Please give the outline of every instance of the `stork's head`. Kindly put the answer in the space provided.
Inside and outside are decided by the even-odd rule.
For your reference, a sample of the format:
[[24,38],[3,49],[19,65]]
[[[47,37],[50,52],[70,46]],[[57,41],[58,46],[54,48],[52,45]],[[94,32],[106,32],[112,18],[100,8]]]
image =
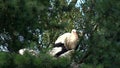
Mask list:
[[71,33],[77,33],[77,30],[76,29],[72,29]]

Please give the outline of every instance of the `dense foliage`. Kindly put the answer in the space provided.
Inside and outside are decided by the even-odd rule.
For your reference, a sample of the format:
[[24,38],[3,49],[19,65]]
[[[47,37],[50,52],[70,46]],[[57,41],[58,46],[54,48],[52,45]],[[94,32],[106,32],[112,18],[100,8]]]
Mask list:
[[[3,68],[27,68],[25,67],[34,68],[32,67],[39,68],[69,68],[71,63],[74,61],[75,62],[80,65],[81,68],[119,68],[120,66],[120,13],[120,1],[118,0],[65,0],[28,0],[0,0],[0,52],[0,67]],[[80,40],[79,42],[79,46],[77,50],[71,59],[72,60],[64,58],[56,59],[47,55],[46,52],[48,52],[49,47],[53,47],[52,46],[57,37],[65,32],[69,32],[74,28],[78,30]],[[29,54],[26,54],[22,56],[18,54],[18,50],[25,47],[27,48],[34,49],[38,49],[40,52],[38,56],[33,56]],[[81,30],[82,32],[83,30],[83,36],[80,35]],[[3,52],[3,51],[7,51],[8,52]]]
[[[85,17],[86,21],[85,19],[86,24],[87,24],[89,25],[85,28],[87,29],[86,32],[89,32],[91,28],[92,25],[95,25],[96,27],[97,28],[93,30],[95,31],[90,32],[90,36],[91,35],[89,38],[88,45],[88,51],[86,52],[89,52],[88,58],[86,59],[85,63],[90,64],[95,67],[97,66],[95,65],[101,65],[106,68],[119,68],[120,66],[119,67],[120,61],[119,63],[120,59],[120,53],[119,55],[120,49],[119,51],[120,45],[120,18],[119,13],[120,15],[120,8],[117,6],[120,6],[120,1],[114,1],[110,0],[112,1],[107,0],[103,1],[104,0],[95,1],[93,0],[91,1],[86,2],[86,4],[84,4],[84,6],[89,6],[89,9],[88,8],[88,7],[84,7],[88,9],[85,9],[84,11],[85,13]],[[89,11],[85,12],[87,10]],[[90,29],[89,27],[90,25]],[[94,28],[93,26],[92,28]]]
[[41,54],[36,57],[29,54],[25,54],[23,57],[23,55],[7,53],[0,52],[0,68],[27,68],[25,67],[33,68],[69,68],[70,66],[70,60],[66,58],[62,58],[56,59],[45,54]]

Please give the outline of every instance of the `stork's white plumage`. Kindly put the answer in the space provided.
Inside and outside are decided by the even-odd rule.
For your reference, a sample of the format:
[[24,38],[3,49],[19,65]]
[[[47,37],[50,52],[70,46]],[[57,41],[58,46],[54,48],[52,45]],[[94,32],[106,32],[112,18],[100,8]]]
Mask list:
[[70,33],[64,33],[63,35],[59,36],[55,42],[55,44],[60,43],[65,43],[66,38],[70,36],[72,34]]
[[66,38],[66,45],[65,45],[67,49],[71,49],[69,50],[74,49],[75,49],[77,45],[78,41],[78,35],[76,30],[74,28],[71,32],[71,35],[70,36]]
[[55,42],[55,44],[62,43],[63,43],[66,48],[69,49],[75,49],[77,45],[78,39],[78,35],[76,30],[74,29],[70,32],[72,33],[64,33],[63,35],[59,36]]
[[[55,42],[55,46],[54,47],[51,51],[50,54],[54,55],[52,56],[58,56],[56,57],[63,56],[64,56],[71,53],[70,49],[71,50],[74,51],[77,46],[78,39],[78,35],[76,30],[74,29],[70,32],[72,33],[64,33],[63,35],[59,36]],[[61,48],[62,48],[62,49],[61,50]]]

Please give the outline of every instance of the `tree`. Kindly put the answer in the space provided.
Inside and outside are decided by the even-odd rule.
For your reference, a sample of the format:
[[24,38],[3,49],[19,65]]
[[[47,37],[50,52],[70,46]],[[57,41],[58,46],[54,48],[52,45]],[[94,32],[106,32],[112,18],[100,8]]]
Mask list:
[[[0,45],[8,45],[8,48],[10,52],[17,52],[21,48],[27,47],[32,48],[35,46],[40,46],[41,50],[39,58],[35,58],[34,60],[32,56],[23,56],[17,55],[13,58],[14,54],[9,54],[11,62],[9,64],[14,63],[13,68],[14,66],[19,67],[21,67],[20,63],[21,65],[24,61],[23,67],[27,65],[33,67],[46,66],[46,64],[41,64],[43,63],[42,62],[48,61],[47,65],[48,64],[51,65],[50,67],[56,67],[58,66],[57,61],[52,60],[54,59],[48,60],[49,59],[48,55],[42,55],[42,51],[44,54],[48,48],[54,44],[54,42],[59,35],[70,31],[74,28],[80,31],[78,32],[83,31],[84,32],[82,38],[79,33],[80,39],[79,46],[72,59],[72,61],[74,61],[79,64],[80,64],[81,68],[94,68],[92,67],[99,68],[119,68],[120,60],[120,53],[119,55],[120,49],[120,35],[119,37],[120,31],[120,25],[119,20],[120,16],[120,11],[119,7],[120,5],[120,1],[116,0],[112,1],[108,0],[79,0],[72,0],[69,3],[65,0],[52,0],[48,1],[34,0],[26,1],[28,0],[10,0],[12,1],[6,0],[1,0],[0,3],[0,23],[1,21],[0,30]],[[1,55],[3,59],[0,64],[4,67],[4,63],[6,63],[6,61],[4,61],[5,58],[8,54],[0,54]],[[70,63],[65,60],[60,60],[61,65],[65,61],[66,65],[60,67],[67,67]],[[76,3],[77,3],[81,4],[79,6],[75,7]],[[53,66],[51,62],[54,62]],[[38,61],[36,60],[40,60],[40,62]],[[21,61],[19,62],[20,59]]]
[[119,20],[120,16],[117,16],[120,14],[120,10],[118,6],[120,6],[120,1],[111,1],[105,0],[107,1],[99,0],[100,1],[92,0],[88,0],[90,1],[86,1],[82,6],[84,14],[82,18],[83,18],[85,24],[84,27],[85,25],[84,31],[85,33],[83,34],[88,34],[88,39],[87,41],[83,38],[82,42],[86,44],[82,46],[88,45],[87,46],[87,51],[83,54],[83,58],[79,61],[82,62],[86,63],[86,68],[88,63],[88,68],[92,66],[92,67],[96,67],[100,65],[101,67],[110,68],[114,68],[112,67],[119,68],[120,66],[117,64],[120,63],[119,60],[118,55],[119,57],[119,47],[120,43],[119,45],[120,40],[118,39],[120,39],[118,33],[119,35],[119,29],[120,31],[119,24],[120,26]]

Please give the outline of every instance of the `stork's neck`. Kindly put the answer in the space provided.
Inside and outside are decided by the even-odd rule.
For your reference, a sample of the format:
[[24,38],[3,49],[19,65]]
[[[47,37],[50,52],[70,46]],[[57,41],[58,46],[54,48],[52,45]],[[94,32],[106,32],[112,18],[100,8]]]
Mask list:
[[75,32],[70,33],[72,34],[72,36],[78,39],[78,34]]
[[73,35],[77,37],[78,37],[78,34],[76,32],[72,32]]

